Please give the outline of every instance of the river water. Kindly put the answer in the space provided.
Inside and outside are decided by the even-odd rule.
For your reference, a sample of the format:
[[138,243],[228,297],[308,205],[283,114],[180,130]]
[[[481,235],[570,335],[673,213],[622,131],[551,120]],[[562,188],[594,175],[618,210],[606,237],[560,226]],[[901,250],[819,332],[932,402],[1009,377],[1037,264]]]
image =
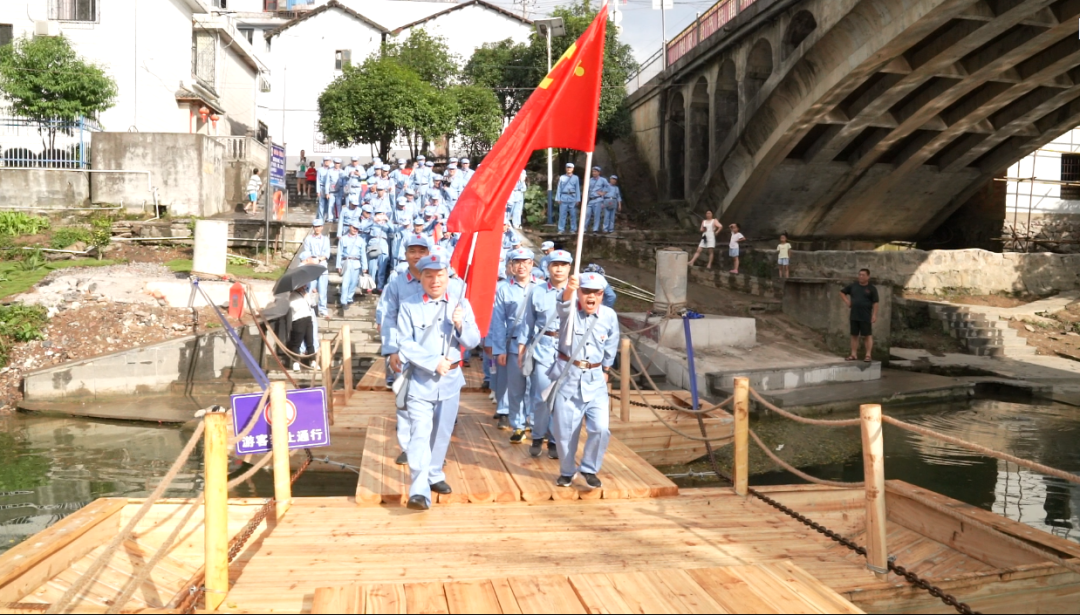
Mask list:
[[[136,497],[148,495],[178,455],[190,433],[179,427],[18,414],[0,418],[0,553],[99,497]],[[904,480],[1073,540],[1080,540],[1080,488],[903,431],[885,426],[886,478]],[[886,413],[962,438],[1072,472],[1080,472],[1080,408],[1056,404],[976,400],[969,403],[886,409]],[[805,452],[802,470],[824,479],[855,481],[862,479],[858,429],[835,430],[797,425],[776,417],[756,419],[753,427],[773,448],[782,444]],[[297,482],[293,493],[298,496],[352,495],[355,491],[356,475],[351,473],[308,472]],[[202,457],[197,450],[166,494],[170,497],[189,497],[201,491]],[[239,486],[233,497],[265,497],[274,491],[269,474],[261,472],[251,483]],[[767,471],[754,476],[750,484],[778,484],[802,482],[783,472]],[[685,486],[708,483],[681,481]]]

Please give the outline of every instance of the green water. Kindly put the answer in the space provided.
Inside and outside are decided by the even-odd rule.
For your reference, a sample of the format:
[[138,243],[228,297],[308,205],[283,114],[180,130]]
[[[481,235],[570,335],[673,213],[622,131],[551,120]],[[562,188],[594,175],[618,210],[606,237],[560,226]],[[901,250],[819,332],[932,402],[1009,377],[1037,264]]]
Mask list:
[[[178,427],[17,414],[0,418],[0,553],[99,497],[137,497],[147,495],[166,472],[190,434]],[[1050,478],[885,426],[886,478],[902,479],[1072,540],[1080,540],[1080,487]],[[977,399],[969,403],[886,410],[889,414],[1028,459],[1073,472],[1080,472],[1080,408],[1054,404],[1031,404]],[[815,476],[837,480],[862,480],[858,429],[835,430],[797,425],[779,418],[756,418],[753,428],[774,448],[783,444],[788,454],[797,453],[801,468]],[[296,496],[345,496],[355,492],[356,476],[351,473],[308,472],[295,484]],[[202,457],[197,450],[166,494],[171,497],[191,497],[202,489]],[[271,475],[262,472],[232,493],[237,497],[265,497],[273,492]],[[798,479],[781,472],[766,471],[753,476],[751,484],[799,483]],[[708,465],[696,462],[691,469],[702,470]],[[686,486],[708,484],[681,480]]]

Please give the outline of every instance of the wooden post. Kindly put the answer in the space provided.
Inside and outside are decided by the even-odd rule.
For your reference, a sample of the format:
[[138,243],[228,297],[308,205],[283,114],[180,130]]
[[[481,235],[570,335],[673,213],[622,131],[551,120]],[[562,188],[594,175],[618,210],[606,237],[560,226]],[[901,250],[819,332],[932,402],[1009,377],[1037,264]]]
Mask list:
[[881,414],[881,406],[876,404],[865,404],[860,407],[866,506],[866,533],[867,567],[880,579],[887,578],[886,512],[885,497],[883,442]]
[[734,487],[737,494],[744,496],[748,494],[748,443],[749,421],[749,379],[744,377],[738,377],[733,380],[735,386],[734,397]]
[[205,429],[204,436],[204,514],[205,586],[207,590],[205,597],[205,609],[215,611],[224,601],[229,588],[228,563],[228,427],[225,412],[208,412],[204,418]]
[[289,446],[286,389],[284,381],[277,381],[270,384],[271,430],[276,508],[276,516],[278,520],[282,519],[291,504],[291,470],[289,458]]
[[624,337],[620,342],[620,418],[625,423],[630,422],[630,399],[631,357],[631,340]]
[[332,368],[332,343],[328,340],[322,340],[320,347],[320,359],[323,385],[325,386],[329,422],[332,426],[334,423],[334,414]]
[[348,402],[353,390],[352,355],[352,349],[350,329],[349,325],[345,324],[341,328],[342,346],[342,362],[344,389],[344,394],[343,398],[346,404]]

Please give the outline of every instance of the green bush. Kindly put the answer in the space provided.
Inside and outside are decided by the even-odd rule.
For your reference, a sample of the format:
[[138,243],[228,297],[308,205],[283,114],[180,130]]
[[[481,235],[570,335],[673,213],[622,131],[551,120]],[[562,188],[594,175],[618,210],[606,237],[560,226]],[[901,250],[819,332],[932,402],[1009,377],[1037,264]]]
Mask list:
[[0,236],[34,235],[49,227],[49,220],[42,216],[34,216],[22,212],[8,211],[0,212]]
[[64,249],[78,242],[89,243],[91,239],[91,232],[85,228],[77,227],[62,227],[55,230],[52,236],[50,243],[53,249]]
[[21,261],[19,261],[19,267],[22,271],[27,272],[36,271],[45,267],[46,261],[40,249],[30,251],[26,252]]
[[91,225],[92,229],[90,235],[89,244],[97,248],[97,259],[102,260],[103,247],[110,245],[112,234],[112,228],[113,218],[108,216],[99,216],[91,219]]
[[528,187],[524,197],[524,208],[523,213],[524,223],[533,227],[537,227],[546,223],[547,219],[547,198],[546,189],[534,184]]
[[10,350],[14,343],[27,342],[44,338],[42,329],[47,322],[47,314],[45,308],[40,306],[28,306],[21,304],[14,304],[7,306],[0,306],[0,367],[7,366]]

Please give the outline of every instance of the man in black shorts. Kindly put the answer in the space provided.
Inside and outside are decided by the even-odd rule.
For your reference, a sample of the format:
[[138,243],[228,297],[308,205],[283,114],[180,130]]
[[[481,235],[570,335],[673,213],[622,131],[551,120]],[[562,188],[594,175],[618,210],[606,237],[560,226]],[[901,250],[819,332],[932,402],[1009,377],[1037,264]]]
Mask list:
[[850,310],[851,353],[846,360],[851,361],[856,361],[860,337],[865,338],[865,361],[870,363],[873,344],[872,325],[876,323],[879,304],[879,296],[876,287],[870,283],[870,271],[864,268],[859,271],[857,283],[850,284],[841,290],[841,298]]

